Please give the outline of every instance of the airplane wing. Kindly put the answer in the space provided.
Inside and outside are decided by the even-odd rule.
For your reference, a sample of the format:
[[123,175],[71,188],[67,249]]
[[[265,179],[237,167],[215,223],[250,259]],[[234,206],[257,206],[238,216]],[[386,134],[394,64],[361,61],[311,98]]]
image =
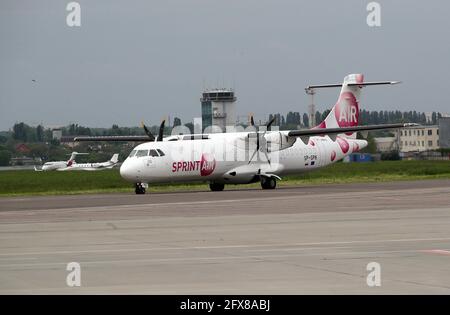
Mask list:
[[117,142],[123,141],[144,142],[148,142],[153,140],[147,136],[79,136],[74,138],[74,141],[78,142],[87,141],[106,141]]
[[165,125],[165,120],[163,120],[160,125],[159,132],[156,138],[151,132],[145,125],[143,122],[141,123],[146,135],[138,136],[82,136],[78,136],[74,138],[74,142],[91,141],[102,141],[119,142],[123,141],[125,142],[129,141],[134,142],[142,142],[159,141],[163,141],[163,136]]
[[74,169],[71,167],[66,167],[64,168],[59,168],[55,170],[57,171],[69,171]]
[[302,130],[292,130],[288,132],[288,137],[307,137],[312,136],[331,135],[331,136],[344,133],[359,132],[366,132],[375,130],[392,129],[404,128],[418,126],[418,124],[412,123],[398,123],[394,124],[385,124],[377,125],[357,126],[352,127],[330,128],[322,128]]

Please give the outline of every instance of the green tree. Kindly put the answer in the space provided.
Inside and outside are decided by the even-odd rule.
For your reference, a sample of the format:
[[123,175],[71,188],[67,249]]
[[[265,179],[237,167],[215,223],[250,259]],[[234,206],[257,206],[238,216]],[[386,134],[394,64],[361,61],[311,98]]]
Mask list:
[[[360,151],[363,153],[368,153],[375,154],[377,150],[376,148],[376,144],[373,136],[369,133],[367,138],[365,139],[368,143],[367,147],[366,147]],[[358,133],[358,138],[360,138],[359,134]]]
[[48,146],[42,143],[34,143],[36,144],[31,144],[29,145],[30,149],[30,154],[28,155],[35,157],[39,157],[44,159],[47,157],[49,149]]
[[315,125],[319,125],[320,124],[322,120],[321,119],[321,113],[318,111],[316,111],[315,116]]
[[307,114],[305,112],[303,115],[303,123],[304,127],[307,127],[305,128],[309,127],[309,118]]
[[25,123],[21,122],[22,123],[18,123],[14,124],[13,129],[13,139],[21,141],[26,142],[27,140],[26,126]]
[[193,123],[189,122],[191,123],[186,123],[185,125],[190,131],[192,134],[194,131],[194,127]]
[[324,121],[330,112],[330,110],[328,109],[324,111],[321,116],[321,121]]
[[9,151],[3,150],[1,151],[0,152],[0,166],[8,166],[10,162],[11,157],[11,153]]
[[180,126],[182,123],[180,118],[176,117],[175,117],[173,121],[173,127]]
[[434,126],[437,122],[437,114],[436,112],[432,112],[432,123]]
[[38,125],[36,128],[36,140],[39,142],[43,142],[44,140],[44,127],[42,125]]

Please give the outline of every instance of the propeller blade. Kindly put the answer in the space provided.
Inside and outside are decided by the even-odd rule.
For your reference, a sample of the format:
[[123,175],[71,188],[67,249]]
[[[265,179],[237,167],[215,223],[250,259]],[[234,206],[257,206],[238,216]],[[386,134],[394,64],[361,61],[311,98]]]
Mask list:
[[257,142],[256,140],[257,145],[256,150],[258,151],[260,148],[260,134],[259,133],[255,134],[257,135]]
[[[254,134],[256,137],[256,146],[255,150],[252,155],[250,159],[249,160],[248,164],[250,164],[258,151],[259,151],[260,145],[260,141],[259,143],[260,138],[259,138],[260,136],[258,132],[254,133]],[[248,136],[250,140],[250,133]],[[253,137],[253,132],[252,135]]]
[[269,164],[270,167],[271,163],[271,162],[266,151],[264,149],[264,153]]
[[251,116],[250,117],[250,122],[251,126],[255,126],[253,115]]
[[145,125],[142,121],[141,124],[141,125],[143,128],[148,137],[149,137],[150,141],[154,141],[155,139],[154,135],[150,132],[150,131]]
[[250,164],[258,151],[259,150],[255,150],[252,155],[248,163],[249,164]]
[[159,132],[158,136],[157,141],[163,141],[163,137],[165,122],[165,120],[163,120],[160,126]]
[[266,126],[266,130],[269,131],[271,126],[275,121],[275,117],[273,117],[272,120],[269,121]]
[[264,135],[262,135],[258,132],[256,132],[256,148],[251,157],[248,164],[250,164],[258,151],[260,150],[260,137],[262,136]]

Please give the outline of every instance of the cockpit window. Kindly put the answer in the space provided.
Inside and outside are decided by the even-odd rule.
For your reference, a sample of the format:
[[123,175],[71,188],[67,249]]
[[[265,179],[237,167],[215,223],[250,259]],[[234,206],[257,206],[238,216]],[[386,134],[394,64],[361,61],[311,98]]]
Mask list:
[[135,155],[137,150],[132,150],[129,155],[128,157],[130,157],[130,158],[134,156]]
[[155,149],[151,149],[150,152],[150,156],[154,157],[158,157],[159,156],[156,150]]
[[162,150],[158,149],[157,150],[160,156],[165,156],[164,152]]
[[136,154],[136,157],[141,157],[148,156],[149,150],[138,150]]

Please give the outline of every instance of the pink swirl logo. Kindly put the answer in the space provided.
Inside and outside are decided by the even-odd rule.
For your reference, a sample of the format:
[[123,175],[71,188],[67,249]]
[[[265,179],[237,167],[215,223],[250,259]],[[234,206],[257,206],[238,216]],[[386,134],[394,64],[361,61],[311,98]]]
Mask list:
[[331,161],[334,161],[336,158],[336,152],[333,150],[331,153]]
[[337,137],[336,140],[340,147],[343,153],[346,154],[349,150],[350,146],[348,142],[348,141],[343,138],[339,137]]
[[216,165],[216,161],[214,157],[210,154],[204,153],[201,158],[200,165],[200,175],[203,176],[207,176],[211,174],[212,174],[215,169]]

